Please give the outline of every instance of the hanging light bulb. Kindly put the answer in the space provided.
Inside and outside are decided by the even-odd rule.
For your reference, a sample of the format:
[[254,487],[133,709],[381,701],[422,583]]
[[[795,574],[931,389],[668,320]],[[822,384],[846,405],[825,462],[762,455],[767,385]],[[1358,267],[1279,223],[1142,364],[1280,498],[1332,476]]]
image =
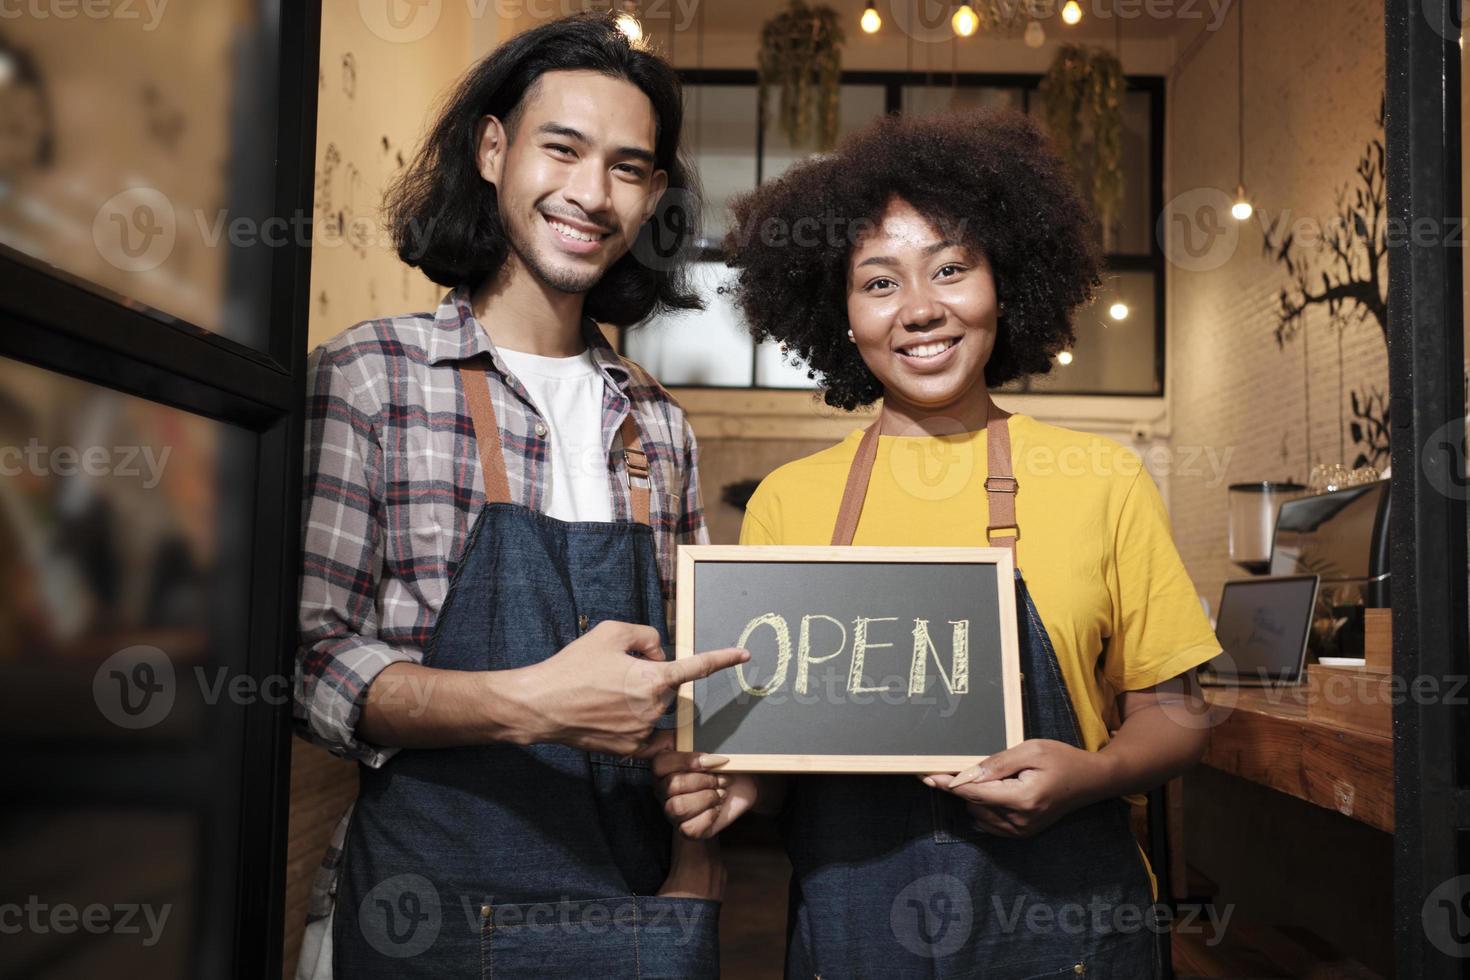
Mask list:
[[1071,364],[1073,360],[1072,352],[1063,350],[1057,356],[1057,362],[1064,366]]
[[631,0],[624,0],[623,9],[616,17],[616,24],[618,28],[628,39],[631,44],[637,46],[643,41],[644,33],[641,24],[636,16],[636,3]]
[[1039,48],[1044,45],[1046,38],[1045,32],[1040,22],[1032,19],[1025,29],[1023,37],[1027,46],[1033,48]]
[[1246,221],[1253,215],[1253,207],[1247,196],[1243,183],[1237,186],[1235,200],[1231,209],[1232,216],[1238,221]]
[[1113,303],[1109,309],[1109,314],[1112,319],[1116,321],[1122,321],[1128,317],[1130,310],[1126,303],[1119,301]]
[[1083,15],[1083,11],[1081,6],[1077,0],[1067,0],[1061,11],[1061,17],[1064,23],[1070,26],[1074,26],[1079,23]]
[[1238,151],[1238,183],[1234,202],[1231,208],[1232,217],[1239,222],[1244,222],[1252,216],[1253,208],[1247,196],[1244,181],[1245,141],[1244,109],[1244,7],[1243,1],[1237,11],[1237,99]]
[[868,0],[866,7],[861,16],[860,21],[861,28],[865,33],[872,34],[877,33],[883,24],[875,5],[876,0]]
[[969,37],[973,35],[979,26],[979,18],[969,1],[965,1],[955,11],[952,17],[952,26],[957,36],[964,37]]

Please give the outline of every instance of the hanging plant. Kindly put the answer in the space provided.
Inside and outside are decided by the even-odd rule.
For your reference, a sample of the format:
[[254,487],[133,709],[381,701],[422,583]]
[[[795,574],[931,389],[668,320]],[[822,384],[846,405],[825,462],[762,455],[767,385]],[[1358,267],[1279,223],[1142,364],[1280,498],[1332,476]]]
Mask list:
[[821,150],[832,148],[837,138],[842,43],[844,39],[837,12],[826,5],[810,6],[803,0],[790,0],[789,7],[766,22],[761,29],[761,45],[758,57],[758,99],[765,119],[768,89],[775,87],[781,93],[776,117],[782,132],[793,146],[814,143]]
[[1059,153],[1080,179],[1090,182],[1089,192],[1105,234],[1113,230],[1121,210],[1123,194],[1122,153],[1122,102],[1126,83],[1120,63],[1114,54],[1104,49],[1075,45],[1063,45],[1039,87],[1044,119]]

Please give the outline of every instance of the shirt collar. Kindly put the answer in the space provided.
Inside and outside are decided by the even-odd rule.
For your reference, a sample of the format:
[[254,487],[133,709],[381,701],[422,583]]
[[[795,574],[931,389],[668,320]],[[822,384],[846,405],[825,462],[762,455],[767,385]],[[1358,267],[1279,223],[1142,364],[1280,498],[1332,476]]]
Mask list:
[[[434,329],[429,339],[427,355],[430,364],[463,360],[488,353],[496,370],[504,375],[509,373],[485,329],[474,316],[467,288],[460,287],[446,294],[436,311]],[[609,382],[621,390],[626,388],[630,377],[629,370],[593,320],[583,317],[582,333],[594,364]]]

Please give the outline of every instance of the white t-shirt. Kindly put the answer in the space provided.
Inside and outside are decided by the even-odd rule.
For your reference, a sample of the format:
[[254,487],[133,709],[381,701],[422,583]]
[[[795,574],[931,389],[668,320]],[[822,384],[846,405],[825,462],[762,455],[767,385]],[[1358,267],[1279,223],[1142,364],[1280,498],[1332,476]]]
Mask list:
[[603,444],[602,415],[605,379],[593,362],[590,350],[571,357],[548,357],[499,348],[498,352],[510,371],[525,388],[546,426],[551,491],[545,514],[562,521],[605,522],[613,520],[607,450]]

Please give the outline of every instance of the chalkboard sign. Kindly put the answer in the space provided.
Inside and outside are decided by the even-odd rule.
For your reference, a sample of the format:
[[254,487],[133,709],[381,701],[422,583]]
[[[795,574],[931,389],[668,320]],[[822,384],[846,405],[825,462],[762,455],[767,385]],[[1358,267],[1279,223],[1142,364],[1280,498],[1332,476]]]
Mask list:
[[918,773],[955,772],[1023,739],[1012,554],[1005,548],[687,546],[680,548],[677,587],[677,657],[695,656],[697,651],[742,646],[751,652],[750,662],[683,686],[679,698],[677,748],[729,756],[721,771]]

